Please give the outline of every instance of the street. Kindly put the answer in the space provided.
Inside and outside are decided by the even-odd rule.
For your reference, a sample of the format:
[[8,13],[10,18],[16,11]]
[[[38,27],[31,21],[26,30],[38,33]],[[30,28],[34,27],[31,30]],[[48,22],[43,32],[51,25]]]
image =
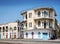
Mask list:
[[60,44],[60,40],[48,40],[46,41],[40,40],[34,39],[36,40],[32,39],[18,39],[20,40],[14,39],[16,40],[0,40],[0,44]]

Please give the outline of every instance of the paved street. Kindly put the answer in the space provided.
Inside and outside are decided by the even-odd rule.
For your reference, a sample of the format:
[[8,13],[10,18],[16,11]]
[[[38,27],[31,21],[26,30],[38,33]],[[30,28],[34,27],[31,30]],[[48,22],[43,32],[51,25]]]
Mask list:
[[24,39],[18,40],[14,39],[16,40],[0,40],[0,44],[60,44],[60,40],[50,40],[46,41],[40,40],[34,39],[36,40],[31,39],[33,40],[29,39]]

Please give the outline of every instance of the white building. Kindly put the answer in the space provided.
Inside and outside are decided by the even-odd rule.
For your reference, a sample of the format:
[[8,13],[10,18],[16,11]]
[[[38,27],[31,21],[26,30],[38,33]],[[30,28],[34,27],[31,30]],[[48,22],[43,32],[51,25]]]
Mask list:
[[55,16],[56,16],[55,10],[51,8],[37,8],[35,9],[24,11],[20,14],[22,15],[24,19],[23,18],[24,30],[24,38],[27,39],[41,39],[45,40],[49,39],[53,36],[55,35],[56,38],[56,34],[54,34],[53,35],[52,30],[58,30],[56,29],[57,25],[56,27],[57,24]]
[[11,39],[14,38],[12,39],[20,38],[20,29],[18,23],[19,22],[9,22],[11,23],[1,24],[0,25],[0,39]]

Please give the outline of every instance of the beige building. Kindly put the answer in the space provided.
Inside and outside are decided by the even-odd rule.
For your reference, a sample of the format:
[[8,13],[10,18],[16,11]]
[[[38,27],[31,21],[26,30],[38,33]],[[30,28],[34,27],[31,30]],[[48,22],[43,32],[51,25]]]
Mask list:
[[0,24],[0,39],[11,39],[14,38],[12,39],[20,38],[20,25],[18,25],[18,22],[9,22],[11,23]]
[[53,36],[55,35],[56,38],[56,34],[52,34],[52,30],[58,30],[54,27],[58,27],[56,26],[57,24],[55,16],[57,16],[55,10],[51,8],[35,8],[35,9],[24,11],[20,14],[23,16],[24,32],[24,36],[25,40],[26,38],[30,39],[34,38],[32,39],[41,39],[45,40],[49,39]]

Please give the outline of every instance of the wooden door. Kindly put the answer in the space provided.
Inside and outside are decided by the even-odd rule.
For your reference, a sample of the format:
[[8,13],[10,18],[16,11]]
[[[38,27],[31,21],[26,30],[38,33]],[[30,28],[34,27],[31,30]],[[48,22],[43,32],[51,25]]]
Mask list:
[[6,38],[8,38],[8,33],[6,33]]
[[10,39],[11,37],[11,32],[10,34]]
[[14,33],[14,40],[16,37],[16,33]]

